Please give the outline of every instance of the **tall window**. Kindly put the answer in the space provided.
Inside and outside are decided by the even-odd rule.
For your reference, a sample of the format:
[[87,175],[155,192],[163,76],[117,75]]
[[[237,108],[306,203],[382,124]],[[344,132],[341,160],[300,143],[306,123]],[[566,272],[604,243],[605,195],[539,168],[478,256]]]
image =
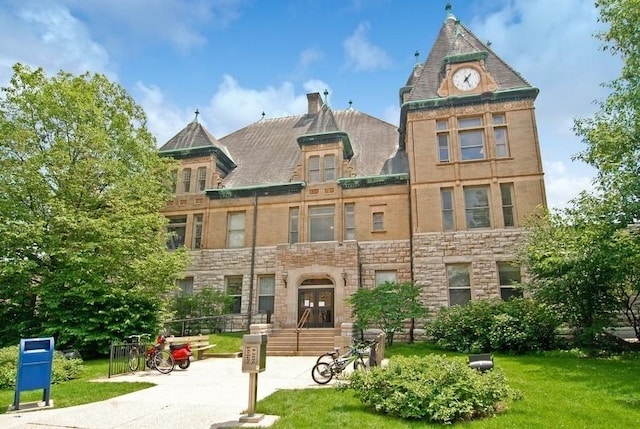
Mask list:
[[183,192],[186,193],[190,192],[191,173],[191,169],[189,168],[185,168],[187,169],[183,169],[182,174]]
[[206,188],[206,181],[207,171],[206,167],[199,167],[197,171],[197,175],[198,191],[204,191]]
[[232,298],[232,302],[231,313],[237,314],[241,313],[242,305],[242,276],[229,276],[225,278],[226,288],[226,294]]
[[522,297],[523,295],[521,290],[515,287],[521,282],[521,275],[520,266],[511,262],[497,262],[501,298],[506,301],[514,297]]
[[299,239],[299,207],[291,207],[289,210],[289,243],[292,244],[298,243]]
[[187,216],[180,216],[178,217],[169,217],[169,223],[167,228],[169,234],[167,246],[170,249],[176,249],[180,247],[184,246],[185,242],[186,224]]
[[177,169],[173,169],[171,172],[171,183],[170,181],[171,186],[171,190],[173,194],[175,194],[177,189],[178,177],[178,171]]
[[475,117],[471,118],[458,118],[458,136],[460,147],[460,159],[464,161],[469,160],[485,159],[484,138],[484,132],[482,118],[480,117]]
[[444,120],[440,120],[436,122],[437,137],[438,145],[438,162],[450,162],[449,146],[449,142],[448,121]]
[[396,282],[397,280],[397,274],[396,270],[376,270],[375,273],[375,285],[377,286],[386,282]]
[[203,214],[195,214],[193,218],[193,223],[192,246],[193,249],[200,249],[202,245],[203,220]]
[[335,155],[326,155],[323,157],[324,171],[324,181],[331,181],[335,180]]
[[275,276],[271,275],[267,276],[259,276],[258,305],[258,313],[274,313],[275,287]]
[[344,225],[345,229],[344,236],[344,240],[353,240],[356,238],[355,223],[355,203],[348,203],[344,205]]
[[244,247],[245,235],[245,212],[237,212],[233,213],[228,213],[227,248],[239,248]]
[[500,185],[500,186],[504,224],[505,227],[511,227],[515,226],[514,211],[512,192],[513,184],[509,183],[504,183]]
[[374,212],[372,215],[372,227],[373,231],[384,231],[384,213],[382,212]]
[[308,179],[311,183],[315,182],[332,181],[336,179],[336,164],[335,155],[332,154],[321,157],[315,155],[308,158]]
[[453,204],[453,188],[441,188],[442,211],[443,229],[445,231],[450,231],[455,229],[454,205]]
[[507,135],[506,116],[503,114],[494,114],[493,117],[493,126],[495,145],[495,149],[496,157],[500,158],[509,156],[508,140]]
[[176,285],[180,290],[179,294],[186,295],[192,295],[193,293],[193,285],[194,281],[193,277],[185,277],[184,279],[180,279],[176,280]]
[[487,228],[491,226],[490,220],[489,197],[489,190],[487,186],[481,187],[464,187],[466,223],[466,227],[470,229],[475,228]]
[[324,241],[334,241],[334,206],[315,206],[309,208],[309,236],[311,242]]
[[451,264],[447,266],[448,285],[449,293],[449,306],[458,305],[463,305],[467,303],[471,300],[470,264]]

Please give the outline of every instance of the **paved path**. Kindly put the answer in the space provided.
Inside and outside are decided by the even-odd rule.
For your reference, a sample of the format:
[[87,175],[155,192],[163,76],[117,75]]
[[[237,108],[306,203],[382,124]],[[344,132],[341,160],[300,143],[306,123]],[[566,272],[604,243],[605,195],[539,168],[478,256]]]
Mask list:
[[[153,387],[100,402],[65,408],[55,408],[55,397],[50,398],[54,401],[54,409],[0,415],[0,429],[57,429],[64,428],[87,429],[140,429],[153,427],[195,429],[210,429],[237,426],[241,415],[246,412],[249,402],[249,375],[241,371],[241,358],[210,358],[195,362],[186,370],[175,369],[171,374],[164,375],[154,371],[114,377],[104,381],[108,382],[127,381],[146,381],[158,384]],[[279,389],[286,389],[322,387],[313,382],[310,373],[317,357],[267,357],[266,370],[258,375],[258,401]],[[260,424],[268,424],[268,417]]]

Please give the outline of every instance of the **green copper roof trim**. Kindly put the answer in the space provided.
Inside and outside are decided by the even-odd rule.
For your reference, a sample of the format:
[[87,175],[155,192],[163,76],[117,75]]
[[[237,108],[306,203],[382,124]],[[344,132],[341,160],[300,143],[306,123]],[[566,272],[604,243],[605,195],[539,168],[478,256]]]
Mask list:
[[466,62],[481,60],[486,60],[488,56],[488,51],[478,51],[474,52],[467,53],[450,55],[443,57],[442,61],[442,65],[459,63]]
[[341,178],[337,179],[338,185],[345,189],[350,189],[371,187],[389,185],[403,184],[408,182],[409,176],[405,172],[400,174],[370,176],[346,178]]
[[209,198],[218,200],[223,199],[237,198],[259,196],[264,196],[285,195],[299,193],[306,186],[305,182],[289,182],[291,183],[260,185],[231,188],[208,189],[204,192]]
[[339,139],[343,142],[343,155],[345,159],[351,159],[354,155],[348,134],[341,131],[333,131],[324,133],[312,134],[303,135],[297,138],[298,146],[309,145],[314,145],[328,143],[334,140]]
[[159,156],[169,156],[175,159],[181,159],[190,158],[207,155],[215,154],[218,161],[229,170],[234,169],[236,165],[219,147],[208,145],[206,146],[178,149],[159,151]]
[[441,108],[457,107],[469,105],[476,105],[486,103],[495,103],[507,101],[528,100],[535,100],[539,93],[539,89],[534,87],[526,87],[485,93],[462,96],[455,96],[407,102],[401,105],[401,112],[399,134],[399,150],[405,150],[404,138],[406,117],[408,111],[414,111],[431,110]]

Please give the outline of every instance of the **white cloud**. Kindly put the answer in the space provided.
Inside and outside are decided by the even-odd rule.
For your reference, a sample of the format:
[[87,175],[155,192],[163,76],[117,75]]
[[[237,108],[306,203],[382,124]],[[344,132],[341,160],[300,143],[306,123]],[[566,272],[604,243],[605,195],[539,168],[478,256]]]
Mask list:
[[566,164],[560,161],[543,161],[545,176],[545,185],[548,207],[552,209],[560,209],[565,208],[570,200],[578,196],[579,193],[583,191],[594,192],[593,182],[593,175],[591,176],[580,174],[576,174],[573,166],[568,168]]
[[103,46],[91,38],[90,32],[84,24],[72,16],[69,10],[54,3],[36,4],[32,2],[16,3],[15,8],[7,7],[0,9],[0,38],[2,42],[0,49],[0,83],[5,84],[10,78],[10,67],[17,62],[36,68],[41,67],[49,74],[55,74],[61,70],[77,74],[89,71],[105,73],[113,79],[115,75],[109,69],[109,56]]
[[345,39],[343,43],[343,47],[347,56],[347,67],[356,71],[369,71],[384,68],[388,68],[391,64],[391,60],[384,50],[374,44],[368,39],[368,35],[371,25],[367,22],[358,25],[354,33]]

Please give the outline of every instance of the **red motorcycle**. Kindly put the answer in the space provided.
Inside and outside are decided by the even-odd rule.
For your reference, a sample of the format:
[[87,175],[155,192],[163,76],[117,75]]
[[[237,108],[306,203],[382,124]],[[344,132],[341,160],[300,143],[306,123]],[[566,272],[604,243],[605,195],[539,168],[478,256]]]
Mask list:
[[[169,349],[175,363],[182,369],[187,369],[190,365],[191,361],[193,358],[193,354],[189,343],[184,343],[182,344],[169,344]],[[159,335],[156,341],[161,347],[164,347],[166,343],[166,337],[163,335]]]

